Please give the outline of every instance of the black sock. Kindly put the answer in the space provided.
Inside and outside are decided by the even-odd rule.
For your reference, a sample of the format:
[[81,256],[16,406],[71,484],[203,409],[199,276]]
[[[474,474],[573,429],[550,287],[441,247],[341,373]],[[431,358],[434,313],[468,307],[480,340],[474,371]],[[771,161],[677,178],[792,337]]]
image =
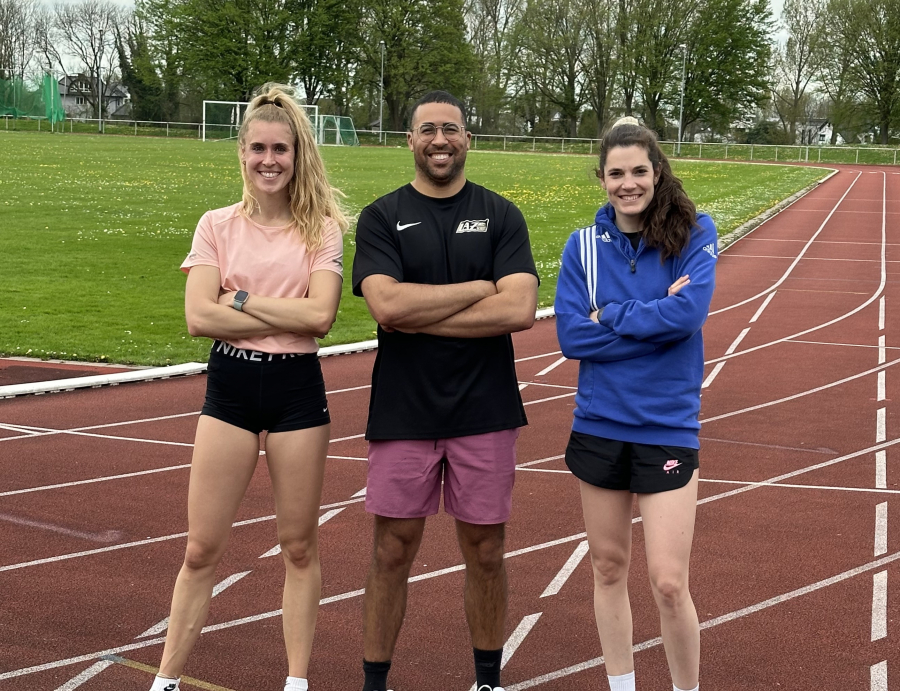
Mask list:
[[363,662],[363,669],[365,676],[363,691],[387,691],[387,676],[391,665],[391,661],[381,662],[370,662],[364,659]]
[[503,649],[489,651],[473,648],[476,674],[476,688],[480,689],[484,684],[493,689],[500,686],[500,680],[501,664]]

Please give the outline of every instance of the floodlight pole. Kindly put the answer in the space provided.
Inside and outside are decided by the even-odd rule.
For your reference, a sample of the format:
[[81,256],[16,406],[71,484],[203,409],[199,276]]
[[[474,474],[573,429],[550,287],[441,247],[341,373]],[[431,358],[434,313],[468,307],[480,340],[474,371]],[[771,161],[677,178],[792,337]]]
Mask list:
[[680,89],[680,100],[679,123],[678,131],[677,154],[681,156],[682,127],[683,121],[683,105],[684,101],[685,79],[686,55],[686,48],[685,44],[681,44],[680,46],[682,53],[682,69]]
[[384,78],[384,67],[385,45],[385,40],[380,40],[381,62],[380,92],[379,113],[379,143],[382,143],[383,123],[383,100]]
[[104,30],[100,29],[99,34],[100,44],[99,48],[100,52],[100,56],[98,60],[97,69],[98,95],[98,100],[99,104],[98,111],[99,116],[98,127],[98,132],[103,133],[103,95],[102,72],[103,39]]

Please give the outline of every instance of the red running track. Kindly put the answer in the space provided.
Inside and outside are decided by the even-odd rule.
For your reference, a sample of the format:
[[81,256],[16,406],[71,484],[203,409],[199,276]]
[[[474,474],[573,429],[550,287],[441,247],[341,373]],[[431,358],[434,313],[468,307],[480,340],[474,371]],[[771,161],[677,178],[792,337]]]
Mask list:
[[[888,678],[900,680],[900,491],[898,399],[900,383],[900,260],[900,173],[847,167],[721,255],[713,311],[705,328],[707,363],[703,393],[702,484],[690,583],[703,625],[702,676],[704,689],[888,689]],[[202,376],[0,401],[0,593],[0,691],[146,691],[159,656],[172,585],[183,555],[190,448],[205,383]],[[515,338],[519,375],[531,425],[520,436],[518,475],[508,533],[510,604],[505,682],[507,691],[605,688],[576,483],[561,462],[572,414],[577,363],[560,359],[552,319]],[[358,495],[365,485],[364,426],[372,353],[323,359],[334,422],[320,528],[324,588],[310,675],[314,691],[361,686],[361,590],[371,548],[371,524]],[[279,558],[265,556],[277,543],[266,466],[261,463],[242,506],[221,570],[207,628],[189,662],[184,689],[280,690],[285,668],[278,615],[282,570]],[[441,514],[430,521],[413,573],[408,612],[390,678],[397,691],[467,690],[471,684],[471,657],[462,605],[463,572],[451,521]],[[643,556],[641,524],[636,518],[631,588],[639,689],[671,689]]]

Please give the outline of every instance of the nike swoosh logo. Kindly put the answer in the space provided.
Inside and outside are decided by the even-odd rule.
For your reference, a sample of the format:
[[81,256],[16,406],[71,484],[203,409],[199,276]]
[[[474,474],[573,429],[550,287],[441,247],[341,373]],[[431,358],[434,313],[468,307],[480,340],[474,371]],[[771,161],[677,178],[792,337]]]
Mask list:
[[405,224],[401,225],[398,221],[396,227],[397,231],[401,231],[407,228],[421,224],[421,222],[417,222]]

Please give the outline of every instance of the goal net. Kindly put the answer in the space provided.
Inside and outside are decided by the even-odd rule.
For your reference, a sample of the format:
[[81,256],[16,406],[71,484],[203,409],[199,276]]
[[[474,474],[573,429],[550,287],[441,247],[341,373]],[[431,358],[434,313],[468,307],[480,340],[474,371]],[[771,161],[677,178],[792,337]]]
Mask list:
[[[203,100],[203,116],[201,130],[201,137],[202,141],[235,139],[237,136],[249,102]],[[317,136],[317,142],[321,144],[321,127],[318,106],[299,104],[305,111]]]
[[318,140],[320,144],[339,145],[359,146],[359,140],[353,122],[352,118],[344,116],[322,115],[319,118],[319,133]]

